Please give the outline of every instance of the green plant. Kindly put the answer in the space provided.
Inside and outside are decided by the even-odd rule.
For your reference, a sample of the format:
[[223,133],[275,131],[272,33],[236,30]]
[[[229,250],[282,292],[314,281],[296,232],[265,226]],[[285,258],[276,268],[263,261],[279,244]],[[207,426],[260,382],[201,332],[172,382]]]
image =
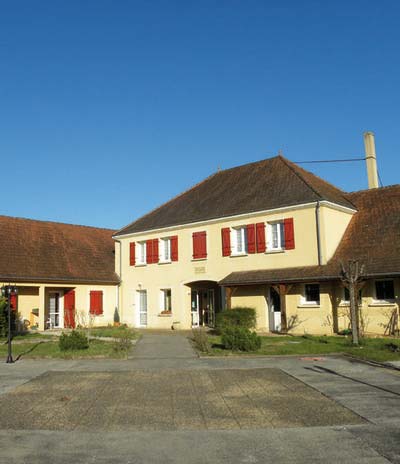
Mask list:
[[74,350],[79,350],[88,349],[89,345],[86,335],[79,331],[73,330],[70,334],[62,333],[59,340],[59,347],[61,351]]
[[119,332],[116,332],[114,336],[113,347],[114,352],[121,354],[128,353],[128,352],[132,347],[132,334],[130,330],[125,327],[120,327],[118,331]]
[[226,328],[239,327],[249,329],[254,329],[256,325],[256,312],[254,308],[244,307],[235,307],[235,308],[228,310],[223,311],[217,314],[216,321],[216,329],[217,333],[222,333]]
[[228,327],[223,330],[221,338],[221,342],[225,349],[236,351],[256,351],[261,348],[261,338],[256,333],[251,331],[247,328],[241,327]]
[[192,330],[192,339],[194,343],[196,349],[202,352],[209,353],[211,350],[211,346],[206,330],[202,328],[197,328]]
[[[7,302],[8,300],[6,298],[0,297],[0,337],[7,337],[8,335],[8,306]],[[12,310],[11,313],[11,334],[15,334],[17,314],[17,312]]]

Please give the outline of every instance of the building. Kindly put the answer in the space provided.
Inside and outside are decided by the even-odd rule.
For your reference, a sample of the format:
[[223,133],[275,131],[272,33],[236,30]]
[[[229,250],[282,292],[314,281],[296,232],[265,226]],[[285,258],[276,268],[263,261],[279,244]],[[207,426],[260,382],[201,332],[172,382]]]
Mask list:
[[294,333],[328,334],[349,327],[349,298],[340,278],[341,265],[352,259],[365,266],[365,284],[359,296],[365,332],[386,334],[391,317],[399,313],[400,297],[400,185],[378,188],[375,152],[372,134],[365,135],[367,170],[370,190],[347,193],[280,156],[217,172],[203,181],[118,231],[0,216],[0,282],[18,284],[18,294],[11,299],[26,324],[40,328],[73,327],[77,324],[107,325],[119,320],[132,326],[162,329],[181,329],[214,324],[216,312],[238,306],[255,307],[257,314],[257,328],[262,331],[290,330]]
[[12,297],[11,302],[26,325],[41,329],[73,327],[77,324],[86,325],[106,325],[113,322],[115,312],[118,305],[118,287],[119,279],[114,270],[114,243],[112,239],[112,230],[50,222],[0,216],[0,281],[2,285],[12,283],[17,285],[18,293]]
[[116,268],[121,280],[120,295],[122,321],[135,326],[167,329],[172,326],[187,329],[194,326],[213,324],[216,312],[235,306],[255,307],[257,314],[257,327],[261,331],[291,330],[295,333],[331,333],[348,327],[348,295],[340,280],[340,264],[355,258],[365,265],[367,280],[360,296],[366,332],[383,333],[393,311],[398,311],[400,299],[400,185],[347,194],[281,156],[218,172],[197,185],[118,231],[114,236],[116,243]]

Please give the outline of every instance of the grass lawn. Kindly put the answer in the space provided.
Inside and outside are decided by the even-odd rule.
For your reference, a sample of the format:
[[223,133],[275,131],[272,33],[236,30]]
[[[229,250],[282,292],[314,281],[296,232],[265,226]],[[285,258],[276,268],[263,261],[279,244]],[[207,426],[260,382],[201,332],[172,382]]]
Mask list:
[[[362,340],[362,344],[358,347],[351,346],[351,338],[334,336],[262,336],[262,345],[260,349],[254,352],[234,352],[224,349],[221,344],[221,340],[219,336],[209,335],[209,340],[212,346],[211,352],[206,354],[213,356],[236,355],[262,355],[266,356],[277,355],[320,355],[334,353],[346,353],[360,358],[378,361],[389,361],[400,360],[400,339],[390,338],[366,338]],[[392,343],[399,347],[399,352],[391,352],[385,345]]]
[[[94,339],[90,341],[88,349],[80,350],[76,350],[60,351],[58,341],[48,341],[46,342],[38,340],[36,344],[31,341],[27,341],[26,343],[17,343],[12,345],[12,350],[13,358],[16,359],[20,354],[23,359],[46,358],[73,359],[86,358],[120,358],[126,356],[126,352],[116,351],[114,349],[114,343]],[[3,341],[0,345],[0,358],[7,358],[7,345]]]
[[133,329],[122,325],[118,327],[109,325],[111,326],[99,327],[94,327],[89,329],[91,336],[104,337],[118,337],[122,335],[122,334],[133,340],[139,338],[139,333]]

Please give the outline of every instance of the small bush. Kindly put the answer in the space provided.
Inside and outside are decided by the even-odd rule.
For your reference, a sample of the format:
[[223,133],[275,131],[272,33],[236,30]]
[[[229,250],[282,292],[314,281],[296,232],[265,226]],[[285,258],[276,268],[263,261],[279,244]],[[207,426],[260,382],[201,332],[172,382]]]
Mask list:
[[211,351],[211,347],[206,330],[202,328],[192,329],[192,339],[197,350],[207,353]]
[[119,327],[117,332],[114,334],[113,349],[116,353],[123,354],[127,354],[132,347],[132,332],[125,327]]
[[256,312],[254,308],[242,307],[237,307],[232,309],[223,311],[217,314],[216,321],[216,332],[221,333],[227,328],[239,327],[249,329],[254,329],[256,326]]
[[62,333],[59,340],[59,347],[61,351],[74,350],[80,350],[87,349],[89,346],[88,340],[85,334],[75,330],[70,333]]
[[246,328],[240,327],[227,327],[222,333],[221,342],[225,349],[228,349],[234,351],[257,351],[261,346],[261,338],[255,333]]

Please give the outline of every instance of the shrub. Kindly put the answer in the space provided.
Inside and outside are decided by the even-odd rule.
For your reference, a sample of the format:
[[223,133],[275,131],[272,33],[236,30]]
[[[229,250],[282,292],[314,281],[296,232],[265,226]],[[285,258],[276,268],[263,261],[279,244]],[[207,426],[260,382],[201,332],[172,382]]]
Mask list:
[[88,340],[85,334],[75,330],[68,334],[63,332],[59,340],[59,347],[61,351],[74,350],[80,350],[87,349],[89,346]]
[[132,340],[133,336],[131,331],[125,327],[121,326],[115,334],[114,333],[113,349],[116,353],[123,354],[127,354],[132,347]]
[[228,327],[223,330],[221,338],[221,342],[225,349],[236,351],[257,351],[261,346],[261,338],[256,333],[251,331],[247,328],[239,327]]
[[211,347],[206,330],[202,328],[192,329],[192,339],[194,343],[196,349],[202,352],[208,353],[211,349]]
[[[8,304],[6,298],[0,297],[0,337],[8,337]],[[17,312],[12,310],[11,313],[11,333],[15,335],[16,329],[16,321],[18,317]]]
[[216,332],[221,333],[227,328],[239,327],[249,329],[254,329],[256,325],[256,312],[254,308],[244,307],[237,307],[232,309],[223,311],[217,314],[216,321]]

